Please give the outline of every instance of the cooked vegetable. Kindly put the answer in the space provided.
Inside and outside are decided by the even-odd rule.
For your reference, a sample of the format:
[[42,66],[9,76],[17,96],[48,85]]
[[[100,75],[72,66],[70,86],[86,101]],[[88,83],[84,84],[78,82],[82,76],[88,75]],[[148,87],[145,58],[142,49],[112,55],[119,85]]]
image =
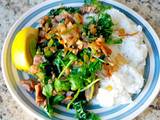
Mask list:
[[73,13],[79,13],[80,12],[79,8],[75,8],[71,7],[68,8],[62,7],[57,9],[53,9],[47,14],[50,16],[56,16],[62,13],[63,12],[67,12],[72,14]]
[[84,100],[76,102],[73,104],[73,107],[76,111],[76,116],[78,119],[79,120],[100,120],[100,117],[97,115],[91,112],[86,111],[84,107],[86,105],[86,101],[82,101]]
[[[106,74],[112,75],[112,70],[107,68],[111,68],[112,62],[110,58],[112,51],[109,46],[113,44],[121,44],[122,42],[121,36],[116,38],[112,36],[113,30],[113,23],[110,15],[104,12],[112,7],[107,6],[100,2],[96,0],[85,0],[84,6],[80,8],[67,7],[63,7],[56,9],[51,10],[48,14],[41,19],[39,28],[31,30],[36,35],[29,34],[32,39],[34,38],[37,43],[36,45],[31,46],[31,51],[33,58],[30,55],[31,61],[24,61],[28,64],[23,70],[29,70],[28,72],[37,78],[37,85],[35,85],[36,100],[37,104],[41,105],[45,110],[50,117],[52,117],[54,113],[54,105],[65,103],[68,109],[73,108],[76,110],[76,115],[79,120],[100,120],[99,116],[95,114],[85,110],[85,107],[89,101],[93,99],[94,96],[97,92],[98,87],[97,83],[102,79],[98,72],[102,71]],[[95,15],[87,18],[88,22],[84,22],[85,13],[93,13],[94,11]],[[33,91],[32,86],[29,86],[28,89]],[[26,85],[33,85],[30,82]],[[21,66],[17,68],[23,68]],[[36,32],[39,31],[39,34]]]
[[68,103],[67,108],[68,111],[69,109],[71,104],[75,101],[78,96],[80,92],[80,89],[78,89],[72,100]]
[[97,0],[84,0],[86,6],[87,5],[91,5],[96,7],[96,10],[97,8],[99,12],[102,12],[108,9],[111,9],[113,7],[105,5],[102,3],[101,3]]
[[54,104],[58,104],[65,99],[65,96],[63,95],[58,95],[54,97],[53,102]]
[[113,24],[111,18],[111,16],[107,14],[103,13],[100,13],[98,17],[97,26],[97,32],[98,36],[103,35],[104,38],[107,39],[108,39],[110,35],[111,35],[113,30],[112,29]]
[[51,97],[52,96],[53,86],[52,84],[48,84],[43,87],[43,92],[42,90],[43,95],[45,95],[47,97]]
[[64,81],[57,79],[54,81],[54,87],[57,92],[66,91],[68,91],[70,88],[70,83],[68,81]]

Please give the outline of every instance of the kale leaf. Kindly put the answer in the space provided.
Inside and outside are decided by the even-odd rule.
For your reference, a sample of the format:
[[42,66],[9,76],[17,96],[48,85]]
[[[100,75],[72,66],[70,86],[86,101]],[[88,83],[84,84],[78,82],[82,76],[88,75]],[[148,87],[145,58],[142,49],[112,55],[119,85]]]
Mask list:
[[66,7],[65,10],[66,11],[72,14],[75,13],[80,13],[80,8],[70,7]]
[[49,10],[51,11],[47,14],[50,16],[57,16],[58,15],[64,11],[64,8],[57,8],[59,9],[55,9]]
[[79,13],[80,11],[80,9],[79,8],[71,7],[62,7],[57,9],[53,9],[47,14],[50,16],[56,16],[60,14],[65,11],[72,14],[75,13]]
[[100,116],[99,116],[92,112],[88,112],[87,115],[87,120],[101,120]]
[[82,100],[80,101],[74,102],[73,104],[73,108],[74,108],[76,112],[76,116],[78,119],[79,120],[101,120],[99,116],[94,113],[90,112],[85,110],[86,102],[87,101]]
[[78,119],[79,120],[86,120],[87,118],[87,114],[84,110],[84,108],[83,108],[86,103],[86,101],[77,101],[79,102],[74,102],[73,104],[73,108],[74,108],[76,112],[76,116]]

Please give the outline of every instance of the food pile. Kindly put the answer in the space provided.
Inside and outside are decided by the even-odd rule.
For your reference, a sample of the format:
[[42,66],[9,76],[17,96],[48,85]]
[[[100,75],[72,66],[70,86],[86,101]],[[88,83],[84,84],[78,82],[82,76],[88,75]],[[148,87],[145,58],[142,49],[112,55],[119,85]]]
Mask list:
[[[60,8],[51,10],[49,13],[40,20],[40,27],[37,29],[29,27],[24,29],[18,33],[13,44],[12,49],[12,58],[15,65],[18,66],[17,69],[22,70],[34,76],[36,79],[22,80],[21,79],[21,83],[25,86],[27,90],[31,92],[35,92],[35,100],[37,104],[43,107],[51,118],[54,114],[54,105],[61,104],[66,105],[68,111],[71,108],[75,109],[77,118],[80,120],[98,120],[101,118],[92,112],[86,111],[85,105],[94,99],[98,93],[98,90],[102,83],[100,81],[105,77],[112,78],[112,74],[120,69],[122,65],[128,64],[128,60],[120,53],[113,57],[112,45],[116,45],[118,46],[123,43],[123,38],[127,36],[133,36],[139,33],[138,32],[128,33],[123,28],[119,29],[115,29],[115,25],[113,22],[111,16],[106,12],[113,7],[104,5],[102,3],[95,0],[85,0],[85,5],[79,8],[67,7],[60,7]],[[23,46],[18,46],[18,52],[16,43],[20,41],[17,40],[24,38],[23,42],[29,47]],[[110,91],[114,88],[110,84],[105,88]],[[18,60],[14,58],[18,56],[22,56],[22,59]],[[23,34],[28,33],[30,34]]]

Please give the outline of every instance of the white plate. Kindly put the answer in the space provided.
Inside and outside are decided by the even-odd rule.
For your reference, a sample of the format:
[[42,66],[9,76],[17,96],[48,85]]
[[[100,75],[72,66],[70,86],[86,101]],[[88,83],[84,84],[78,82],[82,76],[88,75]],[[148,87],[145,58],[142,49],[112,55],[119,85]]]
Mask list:
[[[133,103],[127,105],[123,105],[115,106],[111,108],[103,108],[97,105],[88,106],[88,109],[100,115],[102,119],[109,120],[128,120],[133,118],[142,112],[146,108],[147,108],[157,95],[160,88],[160,44],[159,39],[154,31],[150,25],[139,15],[132,10],[125,6],[117,2],[110,0],[104,0],[105,3],[111,5],[115,8],[119,10],[127,16],[133,21],[137,24],[142,26],[144,34],[146,35],[147,39],[146,43],[149,49],[149,53],[146,61],[147,63],[144,76],[146,80],[146,84],[142,92],[137,96]],[[14,98],[25,110],[29,112],[35,117],[39,119],[43,119],[47,120],[50,119],[44,111],[35,104],[34,99],[34,95],[28,93],[21,87],[19,83],[20,79],[31,77],[26,74],[16,70],[11,61],[11,46],[14,38],[17,32],[23,28],[23,27],[30,26],[36,27],[38,25],[37,21],[43,16],[47,14],[52,8],[57,8],[62,2],[64,6],[69,6],[78,7],[83,4],[83,0],[65,0],[61,1],[57,0],[52,1],[47,1],[40,4],[36,6],[23,15],[13,26],[10,30],[4,44],[2,54],[2,70],[5,81],[9,90]],[[55,115],[54,120],[57,119],[70,120],[74,119],[74,114],[75,116],[73,109],[67,112],[64,106],[55,106]]]

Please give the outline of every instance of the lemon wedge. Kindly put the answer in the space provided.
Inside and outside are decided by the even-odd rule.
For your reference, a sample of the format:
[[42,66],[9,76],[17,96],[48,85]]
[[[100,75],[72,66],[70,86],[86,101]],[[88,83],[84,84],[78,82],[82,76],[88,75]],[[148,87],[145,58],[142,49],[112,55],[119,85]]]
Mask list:
[[31,27],[25,27],[27,28],[23,28],[22,30],[18,32],[13,42],[11,50],[12,59],[13,63],[18,70],[29,71],[31,64],[32,66],[33,60],[33,56],[35,55],[36,51],[36,46],[38,38],[38,29],[35,29]]

